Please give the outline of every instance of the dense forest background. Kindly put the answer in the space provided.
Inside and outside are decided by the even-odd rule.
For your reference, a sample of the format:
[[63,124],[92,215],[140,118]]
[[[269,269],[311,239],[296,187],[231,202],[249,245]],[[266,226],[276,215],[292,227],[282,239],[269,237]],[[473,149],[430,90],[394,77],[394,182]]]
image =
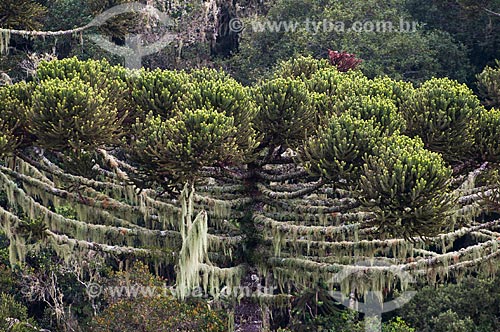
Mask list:
[[[185,69],[203,66],[221,67],[243,83],[249,83],[266,77],[278,62],[299,54],[325,58],[329,49],[353,53],[363,60],[362,69],[367,76],[387,75],[393,78],[419,82],[434,77],[448,77],[473,85],[477,74],[487,65],[494,66],[494,60],[500,58],[500,22],[499,18],[500,2],[496,0],[482,1],[461,0],[439,1],[393,0],[384,2],[376,1],[322,1],[310,0],[288,1],[284,0],[262,1],[255,0],[237,1],[214,0],[197,2],[156,0],[151,3],[161,10],[166,9],[175,21],[175,31],[180,36],[170,46],[144,59],[143,64],[146,68]],[[49,1],[19,0],[4,0],[0,8],[0,24],[4,28],[50,31],[67,30],[85,25],[101,12],[126,1],[65,0]],[[16,80],[26,77],[22,64],[30,61],[28,55],[49,53],[59,58],[76,56],[80,59],[105,58],[118,65],[124,60],[97,47],[85,34],[42,38],[13,36],[9,55],[1,58],[0,69]],[[313,21],[345,22],[346,26],[353,22],[370,20],[390,21],[397,25],[401,20],[420,23],[416,31],[407,33],[379,33],[344,31],[307,31],[303,25],[292,32],[253,31],[251,22],[281,21],[302,22],[307,19]],[[100,28],[99,32],[108,36],[118,44],[123,43],[126,34],[133,32],[137,22],[130,17],[116,18]],[[245,29],[233,31],[230,26],[232,18],[241,20]]]

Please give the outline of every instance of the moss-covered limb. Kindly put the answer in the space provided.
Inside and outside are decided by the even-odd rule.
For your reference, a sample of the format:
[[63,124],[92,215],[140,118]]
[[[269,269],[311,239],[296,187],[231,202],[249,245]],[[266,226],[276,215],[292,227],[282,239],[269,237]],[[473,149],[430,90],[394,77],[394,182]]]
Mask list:
[[488,222],[477,224],[467,227],[463,227],[450,233],[442,234],[436,237],[429,238],[429,240],[436,240],[445,238],[448,241],[453,241],[453,240],[465,235],[468,233],[473,232],[484,230],[493,229],[500,226],[500,219],[499,219]]
[[[393,258],[385,257],[360,256],[352,257],[344,257],[340,258],[331,256],[319,257],[321,256],[303,256],[299,258],[319,263],[326,264],[341,264],[345,266],[359,264],[359,262],[373,262],[373,265],[377,265],[377,264],[389,266],[390,265],[396,265],[401,264],[401,260]],[[294,257],[293,255],[284,256],[284,258]]]
[[401,259],[405,259],[409,255],[414,257],[413,250],[428,248],[434,246],[444,251],[448,248],[452,248],[455,240],[467,234],[474,234],[485,229],[485,234],[482,234],[482,240],[486,239],[497,238],[500,234],[487,230],[500,225],[500,220],[490,222],[470,227],[465,227],[453,232],[426,239],[416,238],[408,240],[402,239],[380,240],[369,240],[347,241],[331,239],[327,241],[321,240],[317,236],[300,234],[299,229],[287,228],[287,225],[279,224],[275,225],[270,231],[265,232],[269,234],[265,239],[269,245],[280,246],[280,248],[275,249],[274,253],[282,253],[286,251],[291,253],[295,256],[300,255],[311,255],[316,254],[321,257],[331,255],[335,257],[357,257],[361,256],[372,257],[376,254],[390,255]]
[[220,179],[239,180],[245,180],[249,179],[255,175],[251,172],[241,169],[233,169],[225,167],[212,167],[206,166],[200,169],[200,175],[204,177],[211,177],[216,179]]
[[[244,203],[242,205],[246,205],[247,201],[244,199],[245,193],[241,192],[237,192],[229,193],[231,192],[221,193],[213,193],[206,191],[197,190],[197,193],[201,196],[207,197],[213,199],[222,201],[227,202],[233,202],[237,204],[238,205],[240,205],[238,202]],[[243,207],[239,207],[240,209]]]
[[224,287],[227,291],[231,291],[231,296],[235,298],[240,298],[246,295],[237,288],[240,284],[241,279],[247,269],[247,265],[240,265],[228,268],[220,268],[216,266],[203,263],[199,267],[203,282],[203,289],[207,290],[209,294],[217,298],[221,295],[221,291],[224,291]]
[[208,246],[209,250],[216,252],[220,252],[227,253],[231,250],[235,249],[242,244],[243,240],[243,236],[224,236],[211,234],[207,234]]
[[487,236],[492,237],[500,238],[500,232],[496,232],[491,230],[486,229],[482,229],[478,232],[483,233]]
[[119,164],[119,163],[118,159],[113,156],[103,149],[98,149],[97,151],[103,156],[106,163],[114,172],[119,179],[125,181],[129,181],[129,180],[128,174],[121,170],[120,165],[123,165],[124,163]]
[[244,197],[236,199],[230,200],[222,200],[206,196],[195,194],[194,197],[194,201],[197,203],[202,203],[208,206],[213,208],[210,209],[216,214],[220,213],[219,217],[224,217],[229,218],[232,209],[237,209],[252,202],[252,197]]
[[292,212],[297,214],[306,213],[310,214],[319,213],[328,213],[345,212],[351,209],[358,208],[360,204],[359,200],[352,198],[339,199],[339,205],[321,206],[312,206],[304,204],[304,200],[292,200],[288,201],[284,200],[275,200],[262,198],[258,198],[269,206],[278,207],[288,212]]
[[[389,241],[375,240],[345,241],[320,241],[312,239],[296,238],[290,236],[280,240],[281,252],[288,252],[294,257],[304,256],[331,257],[338,260],[341,257],[358,257],[372,258],[378,254],[389,255],[394,258],[403,259],[413,255],[413,251],[416,247],[425,248],[425,242],[423,241],[413,243],[402,239],[390,240]],[[265,237],[269,244],[273,244],[273,237]]]
[[495,189],[487,189],[487,190],[477,193],[464,196],[459,198],[459,203],[464,205],[466,204],[470,204],[475,202],[479,202],[483,199],[495,195]]
[[413,262],[402,264],[403,269],[410,271],[421,270],[420,273],[431,268],[435,268],[439,266],[445,269],[453,265],[456,265],[461,262],[467,264],[468,261],[474,261],[495,253],[500,254],[500,240],[496,239],[490,239],[490,240],[455,251],[439,254],[433,257],[427,258],[418,258]]
[[1,172],[0,179],[4,190],[12,190],[12,197],[15,201],[29,218],[34,219],[42,217],[48,228],[55,232],[66,234],[70,234],[74,237],[82,240],[89,239],[93,242],[109,244],[123,243],[128,246],[136,243],[140,246],[157,247],[164,247],[167,240],[173,245],[179,238],[179,233],[171,231],[158,231],[135,228],[128,228],[89,224],[81,221],[66,218],[51,211],[47,208],[35,201],[19,188]]
[[338,226],[344,224],[350,224],[358,222],[361,223],[370,223],[374,217],[373,213],[364,211],[348,213],[339,213],[317,214],[296,214],[288,212],[278,212],[265,210],[261,213],[269,218],[279,221],[285,221],[290,224],[305,226]]
[[255,162],[255,165],[259,167],[272,166],[276,166],[291,165],[295,163],[294,157],[278,155],[273,156],[272,154],[266,158],[264,158]]
[[[279,267],[288,268],[292,274],[296,273],[296,269],[300,269],[319,272],[328,273],[337,273],[341,271],[347,266],[340,264],[331,264],[321,263],[303,259],[297,258],[288,258],[270,257],[268,260],[269,265],[275,267]],[[358,270],[364,270],[366,267],[357,266]],[[385,268],[388,269],[387,265]]]
[[92,172],[93,171],[97,172],[102,179],[111,180],[115,180],[115,182],[118,178],[118,175],[115,173],[106,169],[102,168],[99,164],[95,164],[92,168]]
[[344,234],[355,233],[360,225],[356,223],[351,224],[347,225],[335,226],[302,226],[290,224],[286,222],[281,222],[267,217],[261,214],[255,214],[253,218],[254,222],[273,229],[283,232],[294,234],[298,236],[332,236],[338,234]]
[[0,33],[5,33],[19,35],[26,37],[29,36],[41,36],[43,37],[52,36],[73,35],[84,31],[91,28],[91,25],[87,25],[73,29],[68,30],[52,31],[47,31],[25,30],[20,30],[14,29],[0,28]]
[[286,266],[273,268],[273,273],[281,287],[291,283],[300,285],[309,288],[316,288],[321,284],[327,283],[331,290],[340,286],[340,289],[345,296],[354,290],[359,294],[365,294],[369,291],[378,292],[380,297],[380,301],[383,301],[382,291],[385,289],[392,289],[396,286],[406,290],[411,279],[405,275],[401,275],[401,268],[395,265],[382,267],[376,266],[335,266],[332,264],[327,264],[312,262],[307,263],[312,263],[309,269],[302,269],[302,264],[296,261],[285,262],[293,268]]
[[13,177],[48,193],[74,202],[80,204],[86,205],[90,207],[106,210],[116,211],[127,214],[136,213],[140,213],[141,211],[139,207],[125,204],[106,196],[103,193],[101,199],[97,199],[79,194],[72,193],[65,190],[52,187],[39,180],[24,175],[3,166],[0,166],[1,172],[8,174]]
[[496,239],[500,237],[500,234],[494,232],[490,232],[487,230],[480,230],[482,231],[473,232],[469,233],[469,234],[473,240],[479,242],[483,241],[487,241],[493,238]]
[[497,269],[498,269],[496,260],[500,257],[500,251],[496,250],[487,255],[479,257],[469,261],[466,261],[455,264],[449,265],[448,270],[455,272],[460,272],[463,270],[480,270],[481,265],[486,264],[490,262],[494,262],[488,266],[490,269],[489,273],[490,276],[494,275]]
[[[396,265],[367,266],[317,262],[305,259],[295,258],[271,258],[267,261],[273,268],[279,283],[294,281],[309,287],[314,286],[319,281],[334,281],[339,278],[342,291],[351,290],[357,288],[360,293],[368,290],[377,291],[394,284],[393,278],[405,271],[410,272],[411,276],[418,277],[432,283],[436,282],[438,276],[442,282],[451,273],[474,270],[480,265],[500,256],[498,248],[498,240],[493,240],[477,246],[473,249],[467,251],[467,255],[462,252],[457,252],[439,255],[425,259],[418,259],[414,262]],[[493,268],[488,264],[489,269]]]
[[308,172],[304,170],[296,170],[298,171],[282,174],[269,174],[268,172],[264,171],[257,171],[256,173],[258,176],[260,178],[267,181],[283,181],[297,179],[305,176],[308,175]]
[[426,250],[424,249],[415,248],[414,251],[414,252],[417,256],[426,257],[435,257],[439,256],[439,254],[433,251]]
[[[179,225],[178,220],[182,209],[175,205],[173,205],[179,203],[174,200],[168,201],[152,198],[151,196],[156,193],[152,190],[143,190],[144,198],[144,210],[153,209],[150,213],[154,213],[158,217],[158,221],[162,222],[167,227],[174,229],[179,229]],[[232,210],[230,217],[225,210],[227,207],[223,206],[226,201],[213,199],[207,197],[208,204],[196,204],[193,208],[197,211],[205,210],[209,217],[209,225],[218,229],[223,229],[228,228],[232,229],[235,227],[227,224],[227,219],[237,218],[243,212],[236,210],[237,211]],[[237,202],[242,204],[248,199],[244,198],[240,198],[231,202]],[[196,196],[201,199],[204,199],[204,196]]]
[[202,193],[209,193],[217,197],[222,194],[229,193],[240,194],[246,190],[246,187],[242,184],[224,184],[222,185],[197,185],[196,188],[197,192]]
[[[43,182],[47,184],[47,185],[54,186],[54,182],[46,176],[43,171],[40,171],[40,170],[29,163],[25,162],[22,158],[14,158],[13,163],[14,161],[14,167],[12,168],[18,170],[19,173],[32,177]],[[9,164],[9,162],[6,163]]]
[[115,191],[123,188],[123,185],[106,182],[99,181],[79,176],[66,173],[56,165],[44,157],[45,161],[39,162],[26,155],[20,155],[25,161],[38,169],[61,179],[61,180],[76,184],[83,186],[87,186],[95,189],[96,190],[108,190]]
[[23,262],[26,256],[27,250],[25,239],[16,232],[17,228],[22,222],[17,216],[10,212],[4,209],[0,205],[0,228],[8,239],[9,241],[9,260],[12,265]]
[[140,257],[145,257],[152,256],[165,255],[165,253],[159,250],[157,251],[153,251],[149,249],[144,249],[132,247],[123,246],[109,245],[74,239],[62,234],[57,234],[49,230],[46,230],[46,234],[50,236],[54,242],[58,245],[69,245],[71,249],[81,248],[82,249],[91,250],[114,254],[121,255],[132,255]]
[[456,190],[453,192],[459,196],[458,201],[458,203],[463,204],[470,204],[474,202],[478,202],[481,200],[481,196],[485,196],[487,197],[489,196],[492,189],[493,189],[494,191],[495,187],[491,185],[486,185],[488,186],[482,186],[469,189],[465,190]]
[[[225,223],[224,220],[237,218],[241,217],[242,212],[241,207],[251,202],[251,198],[242,197],[231,200],[224,200],[196,194],[193,197],[196,203],[194,209],[198,211],[205,210],[210,217],[209,220],[209,225],[218,228],[223,228]],[[161,198],[155,199],[151,197],[158,194],[153,190],[149,189],[143,191],[142,194],[144,194],[143,200],[144,202],[143,207],[147,209],[154,209],[149,213],[154,213],[158,216],[160,221],[164,220],[164,215],[168,217],[166,224],[178,230],[178,224],[175,219],[169,217],[173,215],[177,216],[180,212],[180,208],[175,204],[178,204],[177,200],[168,200]]]
[[[114,205],[118,207],[118,211],[127,214],[133,213],[151,217],[155,214],[159,215],[157,210],[158,205],[163,215],[171,215],[179,212],[179,208],[173,205],[156,200],[146,195],[156,195],[156,191],[148,190],[140,194],[136,193],[136,189],[130,186],[113,184],[108,182],[102,182],[68,174],[56,169],[48,168],[40,163],[28,158],[30,164],[34,164],[38,168],[42,169],[53,175],[54,178],[60,179],[87,187],[84,191],[95,198],[81,196],[69,195],[63,198],[68,199],[75,203],[86,205],[96,199],[101,199],[105,208],[113,210]],[[61,197],[67,194],[64,190],[52,192],[51,187],[44,186],[36,181],[32,181],[32,184],[52,194],[56,194]],[[110,196],[138,205],[133,207],[114,200]],[[29,182],[30,178],[28,177],[23,180]],[[108,193],[110,195],[104,195],[101,191]],[[162,222],[164,218],[160,218]]]
[[452,188],[456,188],[451,192],[457,197],[459,197],[459,203],[467,200],[463,197],[470,195],[487,191],[489,189],[488,186],[476,186],[476,178],[487,170],[489,163],[485,162],[478,167],[473,170],[466,175],[460,175],[452,179]]
[[257,187],[260,191],[262,193],[268,197],[272,199],[291,199],[298,198],[304,196],[313,192],[324,184],[324,180],[321,179],[315,183],[302,189],[294,192],[279,192],[273,191],[269,189],[263,184],[257,183]]

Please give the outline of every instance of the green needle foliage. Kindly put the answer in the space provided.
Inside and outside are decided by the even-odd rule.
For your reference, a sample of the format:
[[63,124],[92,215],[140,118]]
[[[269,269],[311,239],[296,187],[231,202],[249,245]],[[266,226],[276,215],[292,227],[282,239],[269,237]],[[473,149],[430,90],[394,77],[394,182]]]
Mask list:
[[374,79],[366,81],[366,84],[359,89],[362,93],[367,95],[374,96],[384,97],[393,101],[397,108],[400,109],[404,102],[413,91],[414,88],[411,82],[398,81],[385,76],[382,77],[375,77]]
[[347,73],[340,73],[335,67],[331,67],[326,69],[316,71],[313,75],[311,75],[310,79],[306,81],[308,89],[311,91],[324,94],[328,96],[339,96],[339,86],[343,80],[347,80],[350,75],[352,75],[352,71]]
[[407,134],[412,137],[418,136],[423,140],[425,147],[433,151],[441,153],[447,161],[453,161],[465,158],[471,151],[474,141],[474,128],[481,108],[479,100],[467,86],[446,78],[438,79],[434,78],[424,83],[410,95],[404,106],[404,115],[407,122]]
[[484,105],[491,107],[500,107],[500,62],[498,59],[496,62],[496,67],[494,68],[487,66],[483,71],[483,72],[477,75],[479,91],[484,100]]
[[280,62],[274,72],[274,78],[286,78],[306,80],[310,79],[314,74],[323,69],[336,69],[336,67],[332,66],[327,59],[318,60],[310,56],[299,56],[289,60]]
[[309,91],[316,93],[316,105],[318,113],[323,117],[327,116],[335,109],[339,110],[351,104],[362,97],[374,97],[378,99],[386,99],[393,103],[397,110],[401,109],[403,102],[414,89],[411,83],[396,81],[387,77],[378,77],[371,80],[362,75],[359,71],[350,71],[346,73],[341,73],[332,67],[317,70],[306,83]]
[[337,186],[342,186],[343,184],[352,185],[354,180],[358,179],[366,155],[371,154],[374,147],[380,140],[382,133],[380,129],[373,120],[364,120],[346,113],[339,116],[333,116],[330,120],[329,124],[319,129],[314,137],[310,138],[305,144],[302,152],[300,158],[308,172],[312,175],[321,176],[332,181],[335,181]]
[[480,155],[483,160],[494,162],[500,162],[500,146],[499,142],[500,136],[500,110],[496,109],[492,109],[490,110],[485,110],[481,113],[475,139]]
[[117,109],[108,103],[108,97],[105,91],[98,91],[89,84],[77,78],[70,80],[51,79],[42,81],[34,90],[32,97],[32,104],[27,113],[27,124],[30,132],[35,136],[38,145],[49,150],[58,151],[70,151],[75,153],[117,143],[118,139],[122,132],[121,123],[123,119],[119,117]]
[[332,98],[340,100],[344,100],[354,96],[373,96],[384,97],[393,101],[398,108],[406,98],[413,88],[411,83],[401,81],[397,81],[385,76],[369,79],[358,71],[350,71],[346,73],[341,73],[334,67],[328,67],[317,70],[306,82],[308,89],[311,91],[324,94]]
[[149,173],[165,181],[179,183],[194,179],[201,167],[214,165],[218,163],[229,163],[238,161],[240,157],[237,142],[237,129],[234,125],[234,119],[212,109],[186,110],[175,117],[165,120],[150,113],[143,124],[138,121],[135,126],[138,133],[137,139],[132,142],[131,147],[132,152]]
[[192,97],[190,92],[193,88],[188,79],[188,75],[184,72],[156,70],[152,71],[142,69],[128,78],[128,82],[131,87],[131,95],[137,116],[144,119],[151,110],[155,115],[159,115],[165,119],[171,118],[177,114],[179,110],[179,104],[184,104]]
[[42,20],[48,10],[38,2],[30,0],[2,0],[0,3],[0,27],[3,28],[24,29],[29,30],[36,30],[42,28]]
[[366,120],[373,119],[381,128],[384,133],[388,135],[404,131],[406,127],[406,122],[403,116],[399,113],[397,108],[392,100],[379,96],[359,96],[337,103],[334,107],[337,114],[341,114],[347,112],[355,117]]
[[112,66],[105,60],[91,60],[83,61],[79,60],[75,57],[61,60],[47,62],[43,61],[37,69],[35,80],[42,81],[52,79],[69,80],[77,78],[87,83],[97,91],[104,91],[103,97],[106,97],[107,103],[116,108],[120,117],[129,117],[124,121],[129,122],[132,115],[130,111],[132,109],[129,96],[129,89],[125,80],[129,76],[126,69],[120,66]]
[[30,143],[30,138],[25,127],[26,122],[24,109],[31,98],[31,92],[33,88],[33,84],[27,84],[23,82],[10,86],[5,86],[0,89],[0,155],[10,154],[20,147]]
[[9,126],[4,120],[0,120],[0,156],[2,156],[9,155],[13,153],[17,147],[18,143],[18,141],[16,137],[13,133],[14,128],[9,127]]
[[447,190],[450,182],[452,171],[445,163],[439,154],[426,150],[422,141],[417,138],[412,139],[406,136],[392,136],[386,138],[374,148],[374,154],[368,157],[360,181],[360,188],[364,206],[372,208],[376,215],[376,226],[383,237],[390,238],[394,237],[433,236],[450,226],[447,216],[450,210],[452,201]]
[[205,81],[213,81],[222,82],[235,81],[232,77],[223,71],[204,67],[199,69],[193,70],[189,72],[190,81],[196,83],[201,83]]
[[244,87],[235,80],[224,74],[215,70],[205,69],[193,71],[188,79],[193,83],[190,97],[183,100],[182,109],[192,109],[211,108],[229,117],[233,117],[235,125],[238,131],[237,143],[243,149],[245,154],[250,154],[258,144],[255,131],[252,124],[257,113],[257,109],[255,103],[251,98],[249,89]]
[[259,111],[255,120],[255,127],[258,133],[263,135],[263,145],[272,147],[283,146],[295,147],[306,137],[307,133],[312,132],[315,126],[315,108],[304,83],[296,80],[280,78],[264,82],[254,90],[254,97]]

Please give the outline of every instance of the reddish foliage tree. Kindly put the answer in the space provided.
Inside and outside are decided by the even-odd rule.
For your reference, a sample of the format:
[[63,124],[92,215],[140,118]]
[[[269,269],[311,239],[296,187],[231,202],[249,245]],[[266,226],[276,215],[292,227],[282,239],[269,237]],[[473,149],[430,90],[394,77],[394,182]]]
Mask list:
[[354,54],[351,54],[344,51],[340,52],[331,50],[329,48],[328,53],[329,59],[331,64],[336,66],[340,72],[347,72],[348,70],[355,69],[363,60],[356,58]]

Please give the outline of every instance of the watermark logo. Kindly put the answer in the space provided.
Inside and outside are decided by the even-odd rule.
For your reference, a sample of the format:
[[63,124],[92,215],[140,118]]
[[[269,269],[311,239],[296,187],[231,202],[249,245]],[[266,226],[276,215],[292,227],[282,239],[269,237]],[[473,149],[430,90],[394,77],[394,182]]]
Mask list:
[[144,34],[130,34],[125,37],[125,45],[121,46],[116,44],[99,34],[93,34],[88,37],[100,47],[111,53],[124,57],[125,61],[125,66],[132,69],[137,69],[141,67],[143,57],[158,52],[170,44],[176,38],[176,34],[169,29],[173,26],[173,21],[166,13],[159,10],[152,6],[143,4],[138,2],[133,2],[115,6],[105,11],[93,19],[86,27],[97,27],[101,26],[111,19],[120,15],[128,13],[133,13],[145,15],[150,19],[156,20],[162,27],[162,32],[155,36],[155,41],[147,44]]
[[[399,297],[387,302],[383,302],[384,294],[380,291],[369,291],[364,294],[364,302],[359,302],[355,297],[353,292],[347,297],[338,291],[330,291],[330,295],[343,305],[361,313],[365,313],[365,332],[381,332],[381,327],[382,313],[393,311],[403,306],[407,303],[416,295],[417,291],[405,291],[401,293]],[[402,270],[396,265],[390,265],[386,263],[378,261],[361,261],[350,267],[346,267],[332,278],[331,284],[342,284],[347,279],[359,278],[355,274],[361,273],[360,278],[368,278],[370,279],[377,278],[380,273],[385,273],[388,278],[392,277],[401,283],[406,285],[415,283],[414,278],[407,272]],[[376,270],[380,270],[372,275],[366,273],[369,269]],[[367,279],[363,281],[367,284]]]
[[[114,286],[108,285],[104,285],[97,283],[92,283],[86,286],[86,293],[89,298],[96,298],[100,296],[106,296],[115,299],[121,299],[126,298],[130,299],[137,298],[150,298],[158,296],[176,296],[178,291],[175,287],[165,285],[157,286],[149,286],[140,284],[118,285]],[[265,287],[260,285],[256,287],[241,286],[231,287],[226,286],[219,290],[211,292],[205,291],[200,287],[196,287],[190,291],[189,297],[196,298],[207,298],[211,297],[218,298],[247,298],[273,295],[276,290],[276,286]]]
[[415,33],[423,24],[416,21],[408,21],[403,18],[396,22],[392,21],[370,20],[355,21],[351,23],[343,21],[335,21],[326,19],[320,20],[312,20],[308,18],[302,21],[284,21],[262,20],[251,20],[246,24],[238,18],[232,18],[229,23],[229,30],[236,33],[242,32],[245,28],[249,28],[252,32],[285,33],[292,33],[300,31],[311,34],[326,33],[345,33],[349,32],[360,33]]

